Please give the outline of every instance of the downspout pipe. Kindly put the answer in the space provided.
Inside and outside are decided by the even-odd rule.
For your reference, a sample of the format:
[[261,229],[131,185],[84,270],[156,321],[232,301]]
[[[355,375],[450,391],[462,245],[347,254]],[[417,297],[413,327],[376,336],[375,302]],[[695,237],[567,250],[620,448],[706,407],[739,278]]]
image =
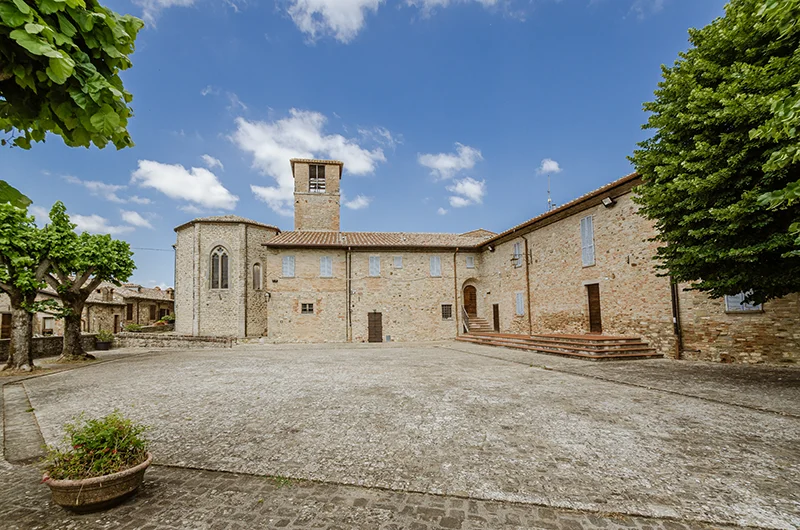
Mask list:
[[675,358],[680,361],[684,346],[683,342],[682,329],[680,314],[680,303],[679,288],[677,282],[672,278],[670,278],[670,283],[674,332],[677,339],[677,350]]
[[459,251],[457,246],[453,254],[454,287],[454,304],[453,311],[455,315],[456,331],[456,336],[460,336],[459,317],[460,311],[459,294],[457,274],[457,255]]
[[529,243],[525,235],[521,236],[525,243],[525,269],[526,287],[527,307],[528,327],[529,335],[532,335],[532,326],[531,303],[530,275],[529,270]]
[[346,252],[346,258],[345,262],[346,268],[346,302],[347,306],[346,321],[346,342],[352,342],[352,320],[351,293],[352,283],[351,278],[352,274],[351,255],[351,247],[348,246]]

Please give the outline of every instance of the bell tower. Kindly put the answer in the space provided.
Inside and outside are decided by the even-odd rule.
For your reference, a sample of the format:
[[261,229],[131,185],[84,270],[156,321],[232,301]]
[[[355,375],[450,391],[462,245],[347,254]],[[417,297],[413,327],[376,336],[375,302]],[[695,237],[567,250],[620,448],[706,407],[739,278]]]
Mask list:
[[340,228],[340,182],[343,170],[343,162],[331,160],[303,159],[290,159],[294,182],[294,231],[315,231],[338,232]]

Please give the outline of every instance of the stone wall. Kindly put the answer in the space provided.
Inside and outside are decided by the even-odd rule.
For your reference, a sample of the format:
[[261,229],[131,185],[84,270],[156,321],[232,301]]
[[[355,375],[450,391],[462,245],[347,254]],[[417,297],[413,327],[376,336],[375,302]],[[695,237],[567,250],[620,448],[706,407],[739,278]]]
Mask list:
[[195,283],[200,280],[196,276],[195,243],[199,240],[198,234],[201,224],[195,223],[177,231],[176,235],[175,256],[176,261],[175,274],[175,298],[176,332],[185,335],[197,334],[193,327],[195,311],[194,298],[195,294]]
[[686,359],[725,362],[759,363],[764,362],[800,362],[800,294],[795,294],[763,304],[762,311],[746,312],[726,312],[724,300],[709,298],[707,294],[696,291],[680,291],[680,309],[684,348],[682,357]]
[[236,343],[236,339],[228,337],[216,337],[188,336],[169,333],[124,333],[116,335],[114,348],[151,348],[184,349],[225,348],[230,348]]
[[[483,252],[479,261],[479,275],[474,284],[477,288],[478,306],[478,316],[484,318],[491,324],[493,323],[493,305],[498,304],[500,331],[506,333],[530,333],[528,314],[528,297],[526,281],[526,266],[524,258],[525,247],[523,237],[516,237],[506,242],[495,246],[493,251],[487,249]],[[516,305],[516,293],[522,293],[525,307],[525,314],[517,316]],[[518,267],[514,259],[514,245],[517,241],[521,246],[523,256]]]
[[[63,336],[49,336],[47,337],[33,337],[31,344],[31,352],[34,359],[48,357],[60,356],[63,348]],[[86,351],[91,351],[95,350],[96,337],[92,334],[86,334],[82,335],[82,345]],[[0,361],[7,360],[11,339],[2,339],[0,342]]]
[[[87,332],[97,332],[103,330],[113,332],[119,332],[123,322],[125,306],[99,303],[93,303],[85,305],[82,316],[82,329]],[[115,329],[115,321],[118,325]]]

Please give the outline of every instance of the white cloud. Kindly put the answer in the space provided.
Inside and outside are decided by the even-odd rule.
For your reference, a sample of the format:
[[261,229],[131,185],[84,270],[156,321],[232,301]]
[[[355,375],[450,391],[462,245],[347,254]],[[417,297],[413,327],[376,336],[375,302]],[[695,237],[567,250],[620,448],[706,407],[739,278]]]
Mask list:
[[213,168],[218,167],[224,171],[224,166],[220,160],[207,154],[203,154],[201,158],[202,158],[206,165],[210,169],[215,169]]
[[456,143],[456,153],[418,154],[418,162],[422,165],[431,169],[432,173],[442,179],[447,179],[451,178],[460,171],[473,168],[477,162],[483,159],[481,151],[475,148],[458,143]]
[[135,227],[129,226],[115,226],[109,225],[108,219],[95,214],[87,216],[76,214],[71,214],[70,219],[76,226],[76,232],[88,232],[98,234],[109,234],[113,235],[125,233],[133,231]]
[[640,20],[641,20],[651,15],[654,15],[662,11],[666,0],[635,0],[630,7],[629,14],[633,14]]
[[178,209],[184,212],[192,214],[201,214],[206,212],[202,209],[195,206],[191,204],[186,204],[188,205],[183,205],[178,207]]
[[174,199],[183,200],[208,208],[233,210],[239,198],[225,188],[215,174],[204,168],[193,168],[187,169],[179,164],[170,165],[148,160],[140,160],[138,168],[132,174],[131,182],[143,187],[153,188]]
[[363,209],[368,207],[373,198],[362,195],[357,195],[354,199],[350,200],[344,200],[343,198],[343,203],[347,208],[355,210]]
[[292,216],[294,185],[289,158],[330,158],[342,160],[349,175],[364,175],[373,173],[378,163],[387,161],[381,148],[370,150],[361,147],[356,141],[337,134],[324,134],[326,117],[318,112],[291,109],[288,117],[272,121],[249,121],[241,117],[236,120],[237,127],[230,139],[242,150],[253,156],[253,166],[263,174],[275,179],[277,186],[250,186],[257,198],[267,203],[272,210],[282,215]]
[[395,149],[397,145],[402,145],[404,140],[402,135],[396,134],[392,134],[387,128],[378,126],[371,129],[363,128],[358,128],[358,133],[364,138],[370,140],[388,148]]
[[112,202],[121,203],[127,202],[126,200],[118,196],[117,192],[126,189],[126,186],[109,184],[99,181],[85,181],[73,176],[65,176],[64,179],[71,184],[80,185],[84,187],[89,191],[91,195],[103,198]]
[[169,288],[168,284],[154,280],[148,280],[147,282],[147,286],[151,288],[155,288],[157,287],[161,289],[161,290],[165,290]]
[[218,95],[219,93],[219,89],[211,85],[208,85],[203,89],[200,92],[202,96],[206,96],[210,94],[213,95]]
[[537,169],[537,173],[542,174],[554,174],[563,171],[558,162],[550,158],[546,158],[541,161],[540,167]]
[[440,215],[446,215],[448,212],[448,210],[442,207],[439,207],[437,211],[437,214]]
[[133,196],[127,197],[129,202],[143,205],[147,205],[152,203],[153,202],[149,199],[147,198],[143,198],[135,195]]
[[485,181],[479,181],[469,177],[455,181],[453,185],[446,187],[447,190],[454,194],[448,198],[452,207],[458,208],[481,203],[486,193]]
[[141,7],[143,11],[142,15],[145,21],[154,26],[157,16],[161,10],[171,7],[184,7],[193,5],[196,0],[134,0],[134,2]]
[[330,35],[342,43],[347,43],[354,39],[365,23],[365,18],[368,12],[376,12],[383,0],[291,0],[287,12],[300,31],[304,33],[313,41],[321,37]]
[[43,207],[35,205],[28,206],[28,214],[34,216],[36,225],[41,228],[42,227],[50,222],[49,211]]
[[121,215],[123,220],[130,225],[152,229],[154,229],[151,223],[147,220],[140,214],[138,212],[122,210]]
[[[445,8],[452,4],[461,3],[467,3],[471,0],[406,0],[408,5],[420,8],[425,16],[429,16],[432,12],[438,8]],[[500,0],[473,0],[487,8],[498,4]]]

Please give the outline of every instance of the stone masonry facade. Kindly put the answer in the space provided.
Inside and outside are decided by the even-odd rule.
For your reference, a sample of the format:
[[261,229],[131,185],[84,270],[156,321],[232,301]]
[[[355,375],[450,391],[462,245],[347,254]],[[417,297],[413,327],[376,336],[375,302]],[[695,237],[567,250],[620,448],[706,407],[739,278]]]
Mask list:
[[[800,362],[800,295],[794,294],[745,311],[731,310],[730,303],[672,285],[669,278],[655,274],[654,224],[640,215],[633,199],[639,176],[632,174],[497,235],[482,229],[460,234],[341,232],[339,226],[340,182],[344,165],[337,161],[294,159],[290,162],[295,180],[295,231],[283,232],[275,227],[231,215],[197,219],[176,228],[176,332],[187,336],[256,337],[272,342],[340,342],[445,340],[466,332],[464,315],[472,312],[502,333],[528,334],[601,332],[605,335],[640,336],[666,357],[729,362]],[[310,184],[310,171],[325,178]]]

